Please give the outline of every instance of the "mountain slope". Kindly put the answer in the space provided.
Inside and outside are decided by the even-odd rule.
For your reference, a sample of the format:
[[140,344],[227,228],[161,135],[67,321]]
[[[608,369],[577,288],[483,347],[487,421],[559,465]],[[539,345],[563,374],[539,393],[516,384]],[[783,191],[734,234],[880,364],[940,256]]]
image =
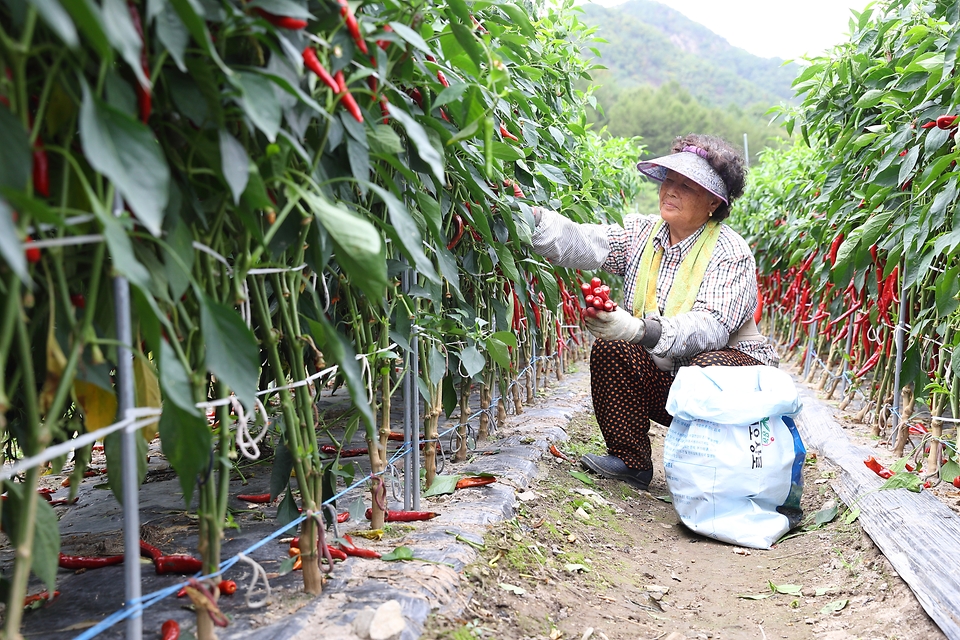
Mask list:
[[744,108],[760,103],[769,106],[790,100],[793,95],[790,85],[798,71],[795,65],[782,66],[782,60],[760,58],[729,44],[726,40],[674,10],[651,0],[632,0],[609,9],[595,4],[583,4],[585,23],[598,27],[597,35],[609,43],[596,45],[601,54],[600,63],[609,68],[609,73],[597,76],[614,96],[621,90],[646,84],[658,86],[674,80],[699,102],[713,106],[737,105]]

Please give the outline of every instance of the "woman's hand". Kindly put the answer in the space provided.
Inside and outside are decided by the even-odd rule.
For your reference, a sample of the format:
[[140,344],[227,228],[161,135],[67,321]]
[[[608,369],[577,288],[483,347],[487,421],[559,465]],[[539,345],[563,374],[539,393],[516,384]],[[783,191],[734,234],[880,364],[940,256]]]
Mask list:
[[612,312],[596,311],[594,315],[585,315],[584,322],[587,328],[595,337],[605,340],[623,340],[633,343],[638,343],[643,339],[645,332],[645,323],[622,308],[618,308]]

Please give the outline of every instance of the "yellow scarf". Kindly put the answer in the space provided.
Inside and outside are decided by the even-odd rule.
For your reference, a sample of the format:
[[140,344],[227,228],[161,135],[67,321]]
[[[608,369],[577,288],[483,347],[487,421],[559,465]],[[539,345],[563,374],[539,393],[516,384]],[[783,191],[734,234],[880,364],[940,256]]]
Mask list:
[[[669,292],[663,317],[671,317],[690,311],[695,303],[703,278],[721,231],[721,223],[711,220],[706,223],[704,230],[680,265]],[[649,313],[659,314],[657,299],[657,280],[663,252],[662,248],[654,250],[653,241],[664,221],[658,220],[651,231],[640,259],[634,296],[634,315],[640,319]]]

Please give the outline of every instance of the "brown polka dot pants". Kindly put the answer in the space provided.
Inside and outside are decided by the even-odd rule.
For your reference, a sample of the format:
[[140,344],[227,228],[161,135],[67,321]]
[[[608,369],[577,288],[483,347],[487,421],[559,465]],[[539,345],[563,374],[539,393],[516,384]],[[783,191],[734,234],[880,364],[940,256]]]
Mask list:
[[[669,427],[672,419],[665,409],[667,396],[674,376],[658,368],[649,354],[642,346],[624,341],[598,340],[594,342],[590,356],[591,389],[596,417],[610,454],[619,457],[630,469],[649,470],[653,469],[649,436],[650,420]],[[721,350],[701,353],[690,362],[692,366],[749,366],[762,364],[753,358],[737,350],[727,348]]]

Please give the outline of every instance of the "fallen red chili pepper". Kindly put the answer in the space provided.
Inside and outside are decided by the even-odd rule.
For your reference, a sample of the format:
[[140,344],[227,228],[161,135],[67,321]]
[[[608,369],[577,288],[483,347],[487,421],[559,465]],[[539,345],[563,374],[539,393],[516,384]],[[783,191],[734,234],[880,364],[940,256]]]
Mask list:
[[222,595],[230,595],[234,594],[237,590],[237,585],[235,581],[231,580],[224,580],[219,583],[218,587],[219,591]]
[[60,553],[59,558],[58,567],[71,570],[92,569],[115,565],[123,563],[124,559],[123,555],[97,557],[85,556],[75,556],[67,555]]
[[[417,511],[385,511],[385,521],[390,522],[404,522],[428,520],[441,515],[437,512]],[[367,520],[372,519],[372,508],[367,508],[365,515]]]
[[338,514],[337,518],[337,522],[340,523],[344,523],[350,520],[350,512],[348,511]]
[[566,455],[557,448],[555,444],[551,444],[549,449],[550,453],[556,457],[564,460],[570,462],[574,461]]
[[340,548],[342,552],[349,556],[359,557],[369,559],[379,559],[382,555],[373,550],[357,547],[350,536],[344,533],[344,538],[348,544],[340,543]]
[[893,476],[893,472],[879,463],[874,456],[871,456],[864,460],[865,466],[876,473],[876,474],[882,478],[887,479]]
[[346,26],[358,49],[364,54],[368,54],[368,49],[365,41],[361,33],[356,17],[350,9],[347,0],[339,0],[341,17],[344,19]]
[[286,16],[275,15],[258,7],[253,10],[268,22],[277,27],[290,30],[301,30],[305,28],[308,23],[302,19],[298,19]]
[[473,487],[485,486],[496,482],[496,478],[491,476],[473,476],[471,477],[465,477],[460,479],[456,484],[456,489],[470,488]]
[[162,556],[155,559],[155,570],[158,575],[170,573],[187,574],[198,573],[202,568],[202,563],[200,560],[188,555],[172,555],[168,556]]
[[348,557],[346,553],[330,545],[327,546],[327,547],[332,559],[337,560],[345,561]]
[[265,504],[271,502],[271,497],[270,493],[265,493],[263,494],[240,494],[236,497],[240,500],[252,503]]
[[312,72],[320,78],[322,82],[328,86],[334,93],[338,93],[340,90],[336,80],[325,69],[320,62],[315,50],[309,46],[303,49],[302,55],[305,66]]
[[178,623],[173,620],[166,620],[161,627],[161,640],[179,640],[180,628]]
[[956,475],[952,481],[953,486],[959,489],[960,489],[960,475],[957,476]]
[[160,549],[142,540],[139,543],[141,556],[150,557],[155,562],[164,555]]
[[47,591],[42,591],[42,592],[32,595],[25,597],[24,604],[24,608],[25,608],[37,602],[41,601],[45,601],[59,597],[60,593],[59,591],[54,591],[53,597],[51,599]]

